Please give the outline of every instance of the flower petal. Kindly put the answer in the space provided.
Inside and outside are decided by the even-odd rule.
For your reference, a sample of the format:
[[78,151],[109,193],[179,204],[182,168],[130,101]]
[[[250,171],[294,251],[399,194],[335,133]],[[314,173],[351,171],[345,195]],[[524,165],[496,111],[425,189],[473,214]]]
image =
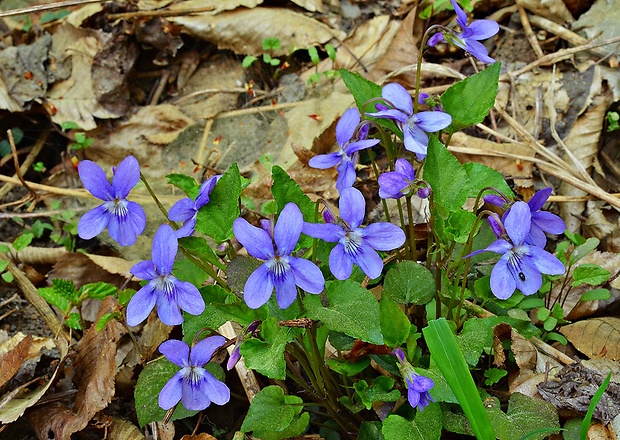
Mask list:
[[412,385],[413,389],[420,393],[428,391],[434,387],[434,383],[433,380],[427,377],[423,376],[416,376],[416,377]]
[[78,173],[83,185],[91,194],[97,198],[106,201],[114,200],[114,190],[112,186],[108,181],[105,173],[101,167],[95,163],[89,160],[84,160],[79,162],[78,167]]
[[262,264],[250,275],[245,284],[244,291],[244,299],[249,308],[255,309],[260,307],[267,302],[273,291],[274,287],[271,276],[266,264]]
[[386,109],[375,112],[366,112],[367,117],[390,119],[395,120],[403,124],[409,119],[409,116],[402,111],[398,109]]
[[323,224],[319,224],[304,222],[302,230],[303,233],[311,237],[321,239],[328,242],[337,242],[344,236],[345,232],[342,227],[337,224],[331,223]]
[[84,239],[88,240],[100,234],[108,225],[112,215],[105,209],[103,205],[100,205],[84,214],[80,219],[78,225],[78,236]]
[[317,266],[310,261],[300,258],[291,257],[289,260],[295,279],[295,283],[303,290],[312,294],[317,294],[323,291],[325,282],[323,274]]
[[508,252],[512,249],[513,245],[507,241],[503,239],[499,239],[489,245],[484,251],[488,251],[493,252],[500,254],[504,254]]
[[[181,401],[184,407],[189,410],[198,411],[204,410],[209,406],[211,402],[206,392],[206,382],[203,378],[196,383],[192,382],[190,379],[184,379],[182,383],[182,396]],[[206,375],[206,369],[202,373]]]
[[407,150],[415,153],[418,159],[422,161],[427,154],[428,142],[428,136],[423,130],[416,126],[411,126],[404,130],[404,145]]
[[408,389],[408,401],[412,408],[415,408],[418,404],[420,400],[420,393],[415,390],[411,385]]
[[402,229],[394,224],[385,222],[380,222],[378,223],[374,223],[362,229],[358,229],[364,239],[364,242],[372,248],[377,250],[386,251],[392,250],[398,248],[403,245],[406,239],[405,234]]
[[361,150],[366,149],[378,144],[381,141],[378,139],[364,139],[366,140],[361,140],[347,144],[344,149],[345,153],[350,156],[357,152]]
[[342,147],[348,142],[350,141],[354,134],[355,130],[357,126],[360,122],[360,116],[359,112],[357,108],[350,108],[346,110],[338,122],[336,126],[336,139],[339,145]]
[[528,202],[527,202],[529,206],[532,213],[541,209],[544,205],[548,199],[552,192],[552,187],[548,187],[543,189],[536,192]]
[[522,244],[530,230],[531,224],[531,215],[529,206],[525,202],[519,201],[514,203],[505,217],[504,222],[504,227],[514,246],[518,246]]
[[226,339],[221,336],[210,336],[196,343],[191,350],[190,357],[190,365],[202,367],[210,361],[215,351],[226,343]]
[[205,205],[210,201],[210,194],[215,187],[217,183],[222,176],[220,175],[215,175],[205,181],[201,186],[197,197],[195,202],[196,204],[196,208],[199,209]]
[[435,47],[437,44],[446,42],[445,38],[442,32],[437,32],[428,39],[427,44],[430,47]]
[[377,278],[381,275],[383,268],[383,261],[376,251],[364,243],[362,243],[359,248],[356,254],[351,256],[354,263],[358,265],[367,276],[371,279]]
[[146,225],[146,215],[142,207],[138,204],[134,202],[128,201],[126,207],[128,211],[125,219],[125,223],[127,226],[136,236],[141,234],[144,230]]
[[389,83],[382,88],[382,97],[389,101],[394,105],[396,109],[400,110],[408,115],[413,115],[413,104],[412,99],[407,90],[401,84],[395,83]]
[[566,228],[564,221],[558,216],[554,214],[547,211],[540,211],[532,213],[532,225],[535,225],[544,231],[553,234],[560,234],[564,232]]
[[192,217],[184,222],[182,226],[176,231],[175,230],[175,235],[177,239],[190,236],[194,233],[195,228],[196,224],[196,217]]
[[264,260],[266,260],[275,255],[272,240],[268,233],[262,229],[251,225],[244,218],[237,218],[233,224],[233,231],[236,238],[246,249],[251,256]]
[[125,199],[133,187],[137,184],[140,179],[140,168],[137,159],[133,156],[128,156],[119,164],[115,171],[112,181],[112,185],[116,198]]
[[431,111],[427,111],[423,112],[418,112],[414,117],[416,127],[417,126],[426,132],[430,133],[439,131],[447,127],[451,124],[452,120],[451,116],[446,113],[438,111],[437,112]]
[[130,271],[133,275],[143,280],[152,280],[158,276],[153,262],[149,260],[145,260],[133,265]]
[[340,242],[331,250],[329,258],[329,266],[332,273],[337,279],[341,280],[345,280],[349,278],[352,272],[353,262],[350,256],[345,252],[344,247]]
[[471,32],[469,38],[476,40],[482,40],[487,39],[497,34],[500,28],[498,23],[492,20],[475,20],[467,27]]
[[565,273],[566,268],[562,262],[556,257],[550,253],[536,246],[529,246],[528,256],[532,263],[536,268],[536,269],[542,273],[550,275],[557,275]]
[[530,258],[526,256],[523,256],[518,267],[519,273],[512,273],[517,287],[524,295],[530,295],[536,293],[540,288],[542,284],[542,277],[540,271],[534,267]]
[[498,299],[508,299],[514,292],[516,288],[516,282],[508,267],[509,254],[505,254],[496,264],[491,273],[490,284],[492,292]]
[[395,171],[402,174],[405,178],[411,181],[415,180],[415,171],[413,167],[409,161],[402,158],[398,158],[395,163]]
[[299,239],[303,225],[303,216],[298,206],[294,203],[287,203],[280,213],[274,228],[274,240],[276,244],[279,256],[290,255],[294,249]]
[[209,372],[205,371],[204,381],[205,385],[204,385],[203,389],[206,394],[212,402],[218,405],[223,405],[227,403],[230,399],[230,391],[226,384],[218,380]]
[[295,282],[295,277],[291,269],[289,269],[278,276],[275,280],[276,298],[278,305],[281,309],[286,309],[294,302],[297,296],[297,290]]
[[380,175],[378,179],[379,187],[379,196],[382,198],[392,198],[396,199],[403,196],[403,190],[405,190],[409,184],[404,175],[399,172],[387,172]]
[[178,249],[178,241],[171,226],[167,224],[162,224],[155,233],[152,244],[152,260],[159,275],[166,275],[171,274]]
[[455,0],[451,0],[452,5],[457,15],[457,22],[459,25],[463,30],[467,27],[467,15],[463,9],[461,8]]
[[109,216],[108,231],[110,237],[117,241],[121,246],[131,246],[136,243],[137,235],[133,231],[130,225],[128,225],[126,219],[113,214]]
[[178,222],[187,220],[195,216],[197,211],[195,205],[195,201],[189,198],[185,198],[176,202],[170,209],[168,213],[168,218],[172,221]]
[[541,229],[532,222],[531,228],[528,235],[525,240],[525,243],[543,248],[546,246],[547,238],[543,230]]
[[188,344],[180,340],[171,339],[162,343],[159,347],[159,351],[171,362],[180,367],[185,367],[189,365],[190,348],[189,348]]
[[348,224],[351,229],[356,229],[363,222],[365,214],[365,201],[362,192],[352,187],[343,189],[340,194],[339,209],[340,207],[340,217]]
[[176,280],[175,284],[177,291],[177,298],[178,306],[184,311],[192,315],[199,315],[205,310],[205,303],[198,289],[192,284],[188,282]]
[[158,403],[161,408],[165,410],[168,410],[175,406],[181,399],[182,395],[182,384],[183,380],[180,370],[166,383],[160,392],[158,399]]
[[308,166],[319,169],[326,169],[331,168],[339,164],[342,160],[344,153],[343,149],[336,152],[327,154],[317,155],[313,157],[308,161]]
[[338,175],[336,183],[336,188],[340,194],[345,188],[351,188],[355,182],[357,175],[356,177],[354,162],[347,157],[345,157],[341,163],[337,166]]
[[466,42],[466,46],[465,50],[470,54],[485,64],[492,64],[496,60],[488,56],[488,51],[484,45],[476,40],[468,39]]
[[127,306],[126,313],[127,325],[131,326],[135,326],[146,320],[153,309],[157,300],[157,296],[154,292],[154,286],[149,282],[134,294]]
[[183,323],[184,320],[175,297],[171,295],[167,295],[163,292],[158,292],[156,303],[157,305],[157,312],[160,319],[165,325],[172,326]]

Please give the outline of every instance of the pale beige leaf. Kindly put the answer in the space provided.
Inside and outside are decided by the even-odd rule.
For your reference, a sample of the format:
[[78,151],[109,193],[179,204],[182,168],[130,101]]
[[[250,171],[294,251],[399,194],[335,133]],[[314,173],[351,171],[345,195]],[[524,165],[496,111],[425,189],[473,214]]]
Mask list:
[[113,418],[111,426],[110,425],[108,436],[109,440],[144,440],[145,438],[141,430],[132,423],[130,421],[117,418]]
[[323,1],[321,0],[292,0],[292,2],[301,7],[311,12],[323,12]]
[[620,318],[612,317],[604,317],[600,318],[594,318],[563,326],[560,331],[579,351],[589,357],[599,356],[606,359],[616,360],[620,360]]
[[193,435],[185,435],[180,439],[183,440],[216,440],[216,438],[209,434],[205,433],[199,433],[201,434]]
[[[189,11],[195,9],[202,9],[213,8],[208,14],[214,15],[226,11],[234,10],[238,8],[254,8],[263,3],[263,0],[229,0],[225,1],[219,0],[182,0],[173,3],[168,9],[175,11]],[[150,3],[155,3],[159,0],[149,0]]]
[[[581,15],[577,21],[572,25],[572,30],[584,32],[586,36],[589,40],[600,41],[616,37],[620,34],[620,9],[614,1],[604,0],[597,0],[588,11]],[[604,47],[607,51],[613,51],[616,55],[620,55],[620,50],[618,45]]]
[[[293,48],[305,48],[326,43],[333,38],[343,40],[346,35],[342,32],[331,28],[316,20],[290,10],[281,8],[266,8],[258,7],[253,9],[242,8],[216,15],[208,14],[200,14],[170,18],[170,20],[182,26],[184,30],[194,36],[211,42],[221,49],[229,49],[239,54],[248,54],[256,56],[263,54],[262,43],[264,38],[278,38],[281,43],[281,48],[272,52],[274,56],[288,55]],[[239,23],[247,23],[247,26],[239,26]]]
[[561,24],[575,21],[563,0],[516,0],[517,4],[524,7],[537,15],[547,18]]

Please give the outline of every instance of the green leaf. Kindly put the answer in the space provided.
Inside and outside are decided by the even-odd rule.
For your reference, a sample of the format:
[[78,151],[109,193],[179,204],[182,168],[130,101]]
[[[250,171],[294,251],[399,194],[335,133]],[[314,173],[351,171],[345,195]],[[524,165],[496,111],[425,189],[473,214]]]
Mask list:
[[412,422],[398,415],[393,414],[383,421],[382,432],[385,440],[440,440],[443,424],[443,419],[441,410],[438,404],[432,403],[422,411],[417,412]]
[[[471,198],[476,198],[481,190],[486,187],[492,187],[498,190],[510,198],[515,197],[513,192],[506,182],[502,174],[494,169],[480,163],[474,162],[469,162],[463,165],[470,182],[470,191],[468,195]],[[487,191],[483,194],[490,194],[490,191]]]
[[596,238],[592,237],[587,239],[584,243],[579,245],[575,247],[574,251],[570,254],[570,263],[574,264],[575,263],[580,260],[592,251],[598,247],[600,240]]
[[456,396],[458,401],[471,424],[476,437],[483,440],[494,440],[495,436],[473,380],[466,362],[458,346],[456,339],[444,317],[430,322],[428,326],[423,331],[428,347],[435,362]]
[[108,283],[102,282],[95,283],[91,283],[84,285],[79,289],[78,294],[78,298],[83,299],[89,298],[98,299],[102,300],[109,296],[114,295],[118,291],[117,287]]
[[544,307],[542,307],[537,310],[536,316],[539,321],[544,321],[551,315],[551,311],[548,309]]
[[193,256],[204,262],[208,262],[217,266],[221,269],[225,270],[226,266],[220,261],[207,242],[205,238],[201,237],[195,237],[184,237],[179,240],[179,246]]
[[573,281],[572,286],[576,287],[583,284],[596,285],[602,284],[608,280],[610,275],[610,272],[603,268],[595,264],[583,264],[574,268],[573,275]]
[[[476,222],[476,215],[469,211],[459,208],[450,213],[443,225],[443,240],[450,242],[452,241],[463,244],[467,242],[474,226]],[[476,235],[482,224],[478,223],[477,228],[472,235]]]
[[240,352],[243,357],[248,368],[252,369],[270,378],[282,380],[286,379],[286,365],[284,357],[284,351],[287,343],[295,338],[290,328],[280,327],[277,319],[271,318],[264,321],[261,325],[261,335],[264,341],[256,338],[249,339],[244,342],[241,347]]
[[198,191],[196,191],[199,187],[194,178],[183,174],[175,174],[166,175],[168,185],[169,183],[180,189],[189,197],[195,197]]
[[377,421],[373,421],[369,422],[364,422],[361,424],[357,440],[385,440],[385,439],[381,431],[382,427],[382,423]]
[[591,401],[586,414],[584,418],[580,427],[579,435],[581,440],[586,440],[588,437],[588,432],[591,420],[597,406],[610,383],[612,373],[611,369],[607,376],[602,382],[600,386],[595,393]]
[[407,340],[411,327],[410,321],[398,305],[398,304],[391,299],[386,295],[382,295],[380,302],[380,317],[381,329],[385,344],[390,347],[399,347]]
[[241,194],[241,178],[237,164],[233,164],[229,168],[219,180],[210,195],[210,199],[209,203],[200,209],[197,216],[196,230],[209,236],[218,242],[223,242],[233,237],[232,225],[234,221],[239,215],[239,198]]
[[336,57],[337,54],[335,49],[334,46],[328,43],[328,44],[325,45],[325,50],[329,58],[333,61],[335,61]]
[[393,300],[400,304],[411,304],[420,305],[428,303],[434,297],[435,291],[435,281],[431,272],[423,266],[416,262],[410,261],[403,261],[398,263],[386,273],[384,285],[384,293]]
[[250,55],[246,55],[242,61],[242,66],[243,68],[247,68],[253,64],[258,58],[254,56]]
[[209,277],[207,273],[205,272],[193,262],[191,260],[186,258],[183,258],[175,261],[173,269],[173,274],[177,279],[181,281],[185,281],[189,282],[195,286],[201,286]]
[[11,251],[11,250],[8,246],[4,245],[0,245],[0,253],[7,253]]
[[345,360],[341,361],[337,359],[328,359],[325,364],[331,369],[337,373],[342,374],[348,376],[354,376],[362,372],[365,368],[369,366],[371,361],[369,357],[365,357],[353,363]]
[[76,123],[72,121],[68,121],[61,123],[61,126],[62,130],[66,131],[76,129],[80,130],[83,128]]
[[[489,398],[485,401],[485,407],[498,439],[503,440],[517,440],[542,428],[550,428],[559,430],[559,418],[556,410],[550,403],[521,394],[517,392],[512,394],[509,400],[507,412],[502,412],[499,400],[495,397]],[[548,437],[550,432],[546,431],[529,436],[528,438],[542,440]]]
[[457,337],[457,342],[462,353],[467,363],[472,367],[476,366],[484,348],[491,346],[493,339],[492,328],[487,324],[488,320],[476,318],[471,318],[465,322],[462,332]]
[[611,296],[609,289],[600,288],[602,289],[595,289],[584,293],[580,299],[580,301],[584,301],[605,300],[609,299]]
[[[304,193],[299,185],[288,175],[284,169],[279,166],[274,165],[272,169],[272,177],[273,183],[271,191],[278,206],[278,212],[281,212],[285,205],[290,202],[294,203],[298,206],[302,213],[304,221],[309,222],[315,222],[315,205],[308,196]],[[310,247],[313,242],[313,238],[306,236],[302,236],[298,244],[302,248]]]
[[65,324],[70,328],[76,330],[82,330],[82,327],[80,321],[80,314],[76,312],[71,312],[65,319]]
[[28,246],[32,241],[35,235],[30,232],[24,232],[13,241],[13,248],[18,252],[22,250]]
[[491,386],[497,383],[504,377],[508,374],[508,371],[496,368],[489,368],[484,371],[484,376],[486,379],[484,385]]
[[441,99],[444,110],[452,116],[452,123],[449,128],[451,133],[458,131],[476,124],[482,122],[485,118],[494,104],[498,89],[498,85],[501,63],[497,62],[488,67],[484,70],[460,81],[454,84],[442,94]]
[[365,380],[360,380],[353,385],[357,395],[367,409],[371,409],[373,403],[378,401],[383,402],[392,402],[397,400],[401,395],[399,391],[393,389],[394,385],[394,379],[384,376],[378,376],[374,381],[372,386],[369,386]]
[[[159,407],[158,400],[159,394],[164,385],[179,371],[180,367],[172,363],[165,358],[160,358],[158,360],[148,363],[141,372],[136,385],[134,394],[136,413],[141,428],[149,423],[157,421],[162,421],[166,413],[166,411]],[[195,415],[199,411],[190,411],[184,408],[180,402],[172,416],[171,420],[183,419]]]
[[4,272],[8,266],[9,262],[8,260],[0,259],[0,272]]
[[262,46],[263,50],[279,50],[281,47],[281,43],[278,37],[268,37],[264,38],[262,42]]
[[309,318],[322,321],[330,330],[344,333],[352,337],[374,344],[380,345],[384,343],[379,324],[380,320],[379,305],[373,294],[353,281],[346,280],[342,281],[334,281],[326,283],[326,294],[329,300],[329,307],[323,307],[320,295],[307,295],[304,299],[304,304]]
[[470,182],[464,168],[459,162],[436,137],[431,136],[429,140],[428,151],[423,173],[424,179],[432,186],[434,202],[451,211],[461,208],[465,202],[470,191]]
[[307,49],[311,60],[315,65],[319,63],[320,61],[317,48],[314,46],[312,46]]
[[13,281],[14,279],[14,275],[10,272],[5,272],[0,275],[5,282],[8,283],[14,282]]
[[122,320],[122,315],[118,312],[114,312],[110,313],[106,313],[97,321],[96,326],[96,331],[99,332],[103,329],[108,322],[115,320]]
[[552,316],[550,316],[545,320],[543,324],[543,328],[547,331],[551,331],[556,327],[558,323],[558,319]]
[[240,430],[246,433],[253,432],[254,437],[266,440],[276,440],[283,439],[300,435],[307,427],[309,420],[309,413],[301,413],[303,407],[303,403],[302,399],[296,396],[285,396],[283,390],[278,386],[272,385],[266,387],[257,394],[253,400]]

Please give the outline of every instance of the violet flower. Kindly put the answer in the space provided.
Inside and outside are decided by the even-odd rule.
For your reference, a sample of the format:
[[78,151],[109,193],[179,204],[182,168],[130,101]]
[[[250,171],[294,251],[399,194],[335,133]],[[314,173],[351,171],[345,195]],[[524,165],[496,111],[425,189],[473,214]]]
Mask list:
[[341,191],[339,205],[342,221],[323,224],[304,223],[302,230],[304,234],[330,242],[338,243],[332,250],[329,257],[329,264],[331,272],[337,279],[342,280],[348,279],[352,272],[353,264],[358,265],[367,276],[372,279],[379,277],[383,269],[383,261],[375,250],[386,251],[395,249],[403,245],[405,241],[405,235],[401,228],[391,223],[384,222],[372,224],[364,228],[360,227],[365,215],[365,200],[360,191],[354,188],[347,188]]
[[410,195],[414,185],[415,179],[415,172],[413,166],[406,159],[400,158],[395,161],[395,171],[383,173],[378,177],[379,189],[379,196],[382,198],[388,198],[397,199],[407,195]]
[[499,24],[491,20],[479,20],[473,21],[468,27],[467,22],[467,15],[455,0],[450,0],[457,15],[457,23],[461,29],[461,34],[453,31],[447,32],[440,32],[433,35],[428,41],[428,45],[432,47],[441,42],[452,44],[461,48],[485,64],[490,64],[496,61],[488,55],[488,49],[478,40],[484,40],[496,35],[499,31]]
[[526,240],[531,229],[532,215],[527,203],[519,201],[514,203],[505,217],[503,224],[507,237],[501,238],[492,243],[485,249],[474,252],[470,256],[487,251],[503,254],[491,272],[490,284],[493,294],[500,299],[506,299],[510,297],[517,287],[524,295],[530,295],[536,293],[542,285],[542,274],[557,275],[562,274],[566,271],[563,263],[553,255],[537,246],[528,244]]
[[408,401],[413,408],[417,407],[419,411],[423,411],[425,407],[428,405],[435,400],[430,396],[429,390],[433,388],[434,384],[433,380],[427,377],[419,375],[415,372],[412,366],[406,359],[404,353],[401,348],[395,348],[392,353],[399,361],[398,367],[405,381],[405,385],[408,391]]
[[535,193],[533,197],[527,202],[531,212],[531,227],[528,235],[526,238],[526,243],[535,245],[543,248],[546,244],[546,237],[545,232],[553,234],[562,234],[566,228],[564,221],[558,215],[545,211],[540,211],[551,194],[553,188],[545,188]]
[[168,360],[181,368],[164,386],[159,394],[158,403],[162,409],[167,410],[173,407],[180,401],[186,409],[194,411],[205,410],[212,402],[218,405],[225,405],[230,399],[230,391],[226,384],[214,377],[210,372],[203,368],[211,359],[215,351],[225,343],[226,339],[221,336],[211,336],[200,341],[190,349],[185,342],[178,340],[168,340],[160,345],[159,350]]
[[131,246],[136,242],[137,236],[143,232],[146,224],[146,216],[142,207],[136,203],[127,200],[126,198],[131,190],[138,182],[140,178],[139,164],[136,158],[128,155],[117,167],[113,167],[113,176],[111,185],[102,168],[92,161],[84,160],[78,164],[78,173],[85,188],[94,196],[104,202],[104,203],[84,214],[78,224],[78,235],[84,239],[90,239],[98,235],[107,227],[110,236],[122,246]]
[[178,241],[171,226],[164,224],[159,227],[153,238],[152,259],[138,263],[131,268],[131,273],[137,277],[149,281],[131,299],[127,307],[127,325],[132,326],[137,325],[146,319],[156,304],[158,315],[163,323],[170,326],[181,324],[183,320],[181,309],[193,315],[198,315],[204,311],[205,307],[204,301],[198,290],[193,284],[179,280],[171,274],[178,248]]
[[371,117],[392,119],[403,132],[405,149],[415,153],[418,159],[422,160],[426,157],[428,145],[428,137],[427,133],[436,132],[445,128],[451,124],[452,119],[449,114],[442,112],[427,111],[423,112],[413,113],[413,102],[411,97],[405,88],[401,85],[397,83],[390,83],[383,87],[382,92],[382,97],[395,107],[389,108],[381,104],[376,104],[378,112],[366,113]]
[[201,186],[198,194],[195,200],[188,198],[181,199],[175,203],[169,211],[168,216],[169,219],[176,222],[183,222],[183,226],[176,231],[177,238],[187,237],[193,234],[196,223],[196,219],[199,209],[209,203],[210,199],[210,195],[221,175],[216,175],[206,180]]
[[357,139],[354,139],[355,132],[360,122],[360,116],[359,111],[355,108],[349,108],[342,116],[336,126],[336,139],[340,148],[337,152],[315,156],[309,160],[308,164],[314,168],[325,169],[337,166],[338,176],[336,183],[336,187],[339,192],[346,187],[351,187],[354,183],[356,178],[355,169],[355,165],[357,161],[357,153],[361,150],[374,146],[380,142],[378,139],[366,139],[368,132],[368,126],[362,127],[358,132]]
[[234,235],[245,248],[250,255],[265,262],[253,272],[247,280],[244,289],[244,299],[249,308],[255,309],[260,307],[267,302],[275,287],[277,302],[280,308],[285,309],[293,303],[297,295],[297,286],[310,294],[317,294],[323,291],[324,285],[324,278],[319,268],[312,262],[291,255],[299,239],[303,225],[303,215],[295,203],[288,203],[282,210],[274,227],[271,221],[262,221],[262,228],[252,226],[244,218],[237,218],[233,224]]
[[236,339],[235,345],[232,352],[229,357],[226,368],[229,372],[235,366],[241,358],[240,349],[248,334],[254,336],[256,332],[258,327],[262,321],[258,320],[255,320],[249,324],[245,331],[240,334]]

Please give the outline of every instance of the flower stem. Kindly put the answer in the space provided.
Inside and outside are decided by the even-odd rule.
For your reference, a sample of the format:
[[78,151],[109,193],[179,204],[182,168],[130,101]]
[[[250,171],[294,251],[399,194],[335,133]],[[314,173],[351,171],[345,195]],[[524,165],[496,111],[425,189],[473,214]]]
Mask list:
[[413,215],[412,204],[412,197],[407,195],[406,199],[407,211],[409,223],[408,222],[409,230],[409,244],[411,256],[411,260],[417,261],[417,255],[415,237],[415,227]]

